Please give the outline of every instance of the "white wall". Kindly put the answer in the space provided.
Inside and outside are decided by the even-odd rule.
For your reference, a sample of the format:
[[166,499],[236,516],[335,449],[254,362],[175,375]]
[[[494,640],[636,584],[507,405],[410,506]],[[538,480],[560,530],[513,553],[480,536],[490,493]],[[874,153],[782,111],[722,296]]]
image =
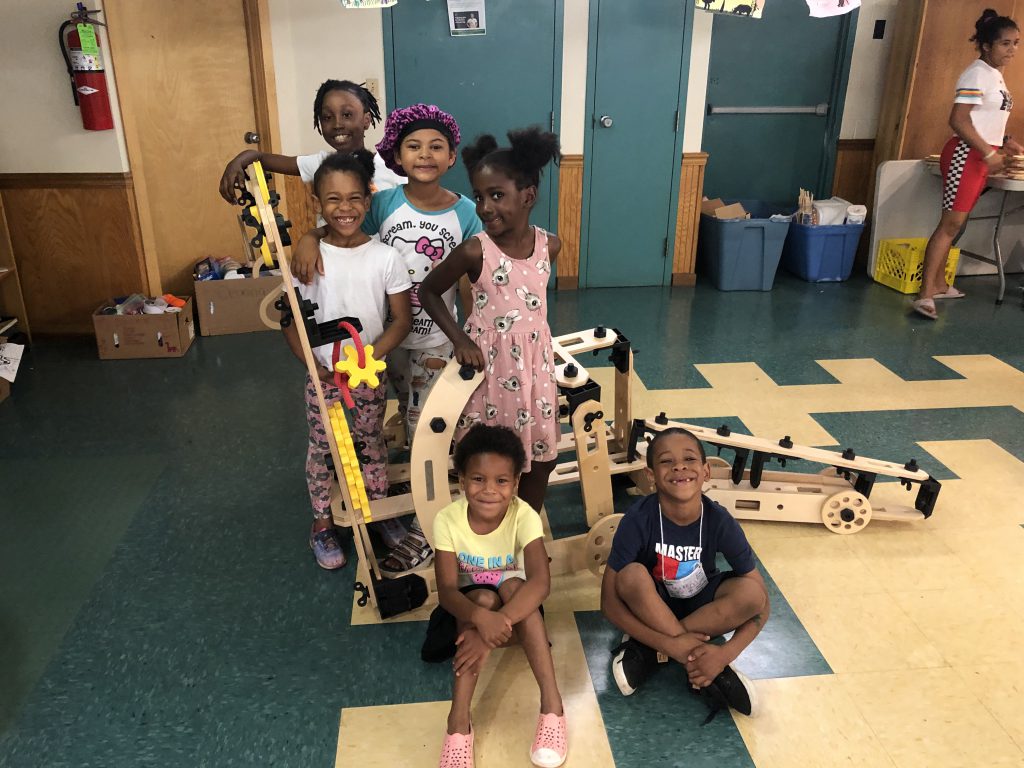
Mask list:
[[[128,171],[128,163],[116,98],[109,44],[101,29],[99,37],[114,111],[114,130],[88,131],[83,128],[79,111],[73,101],[70,83],[57,41],[57,30],[75,6],[66,0],[3,0],[3,21],[0,25],[0,48],[3,52],[4,76],[0,83],[0,102],[5,106],[0,112],[0,173],[99,173]],[[92,0],[86,7],[101,7],[99,0]]]
[[[840,139],[872,139],[876,137],[880,108],[880,100],[890,52],[895,13],[899,0],[863,0],[858,21],[849,81],[840,135]],[[884,38],[880,40],[871,39],[876,20],[887,20]]]
[[711,48],[712,26],[715,15],[702,11],[694,13],[694,21],[684,123],[683,152],[700,152],[701,148],[706,99],[708,70]]
[[[317,89],[325,79],[347,79],[358,83],[376,77],[380,84],[378,97],[382,116],[386,116],[383,39],[381,10],[343,9],[336,0],[269,0],[273,54],[281,135],[281,152],[288,155],[310,154],[328,148],[322,137],[313,128],[312,106]],[[367,132],[366,143],[368,148],[381,139],[382,124]]]
[[584,148],[587,72],[587,55],[589,12],[589,0],[564,0],[562,83],[560,139],[563,154],[583,154]]

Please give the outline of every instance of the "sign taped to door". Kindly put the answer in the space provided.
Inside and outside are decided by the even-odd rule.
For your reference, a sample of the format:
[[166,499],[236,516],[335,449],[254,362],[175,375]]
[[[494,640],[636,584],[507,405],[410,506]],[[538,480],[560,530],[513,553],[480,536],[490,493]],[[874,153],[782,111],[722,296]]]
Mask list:
[[447,0],[449,28],[451,36],[485,35],[486,31],[485,0]]
[[861,6],[861,0],[807,0],[811,17],[822,18],[842,15],[853,11]]
[[[716,13],[722,13],[761,19],[766,0],[695,0],[696,9]],[[840,0],[832,0],[833,3]]]

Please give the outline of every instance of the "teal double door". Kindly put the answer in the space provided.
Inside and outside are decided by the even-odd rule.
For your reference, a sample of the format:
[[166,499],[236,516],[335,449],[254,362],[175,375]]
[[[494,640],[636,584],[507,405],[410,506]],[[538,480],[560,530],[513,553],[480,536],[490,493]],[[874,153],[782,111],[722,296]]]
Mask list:
[[[562,47],[562,1],[554,0],[502,0],[486,3],[486,35],[451,37],[445,0],[406,0],[383,12],[388,106],[394,108],[421,102],[435,104],[452,114],[459,123],[463,145],[483,133],[493,134],[501,145],[507,145],[507,131],[536,124],[558,132]],[[557,166],[546,168],[531,222],[553,232],[557,218]],[[461,158],[443,179],[444,187],[471,196],[471,188]]]
[[804,0],[770,0],[760,21],[724,13],[714,15],[702,147],[709,155],[703,188],[709,197],[756,199],[795,206],[800,188],[811,190],[818,198],[830,196],[836,151],[858,12],[824,19],[810,17]]

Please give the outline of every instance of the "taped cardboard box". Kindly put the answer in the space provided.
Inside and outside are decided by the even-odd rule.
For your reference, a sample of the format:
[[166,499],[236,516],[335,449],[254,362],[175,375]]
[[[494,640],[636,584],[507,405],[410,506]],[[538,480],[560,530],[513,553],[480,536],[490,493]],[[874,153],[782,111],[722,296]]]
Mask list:
[[120,315],[110,313],[115,306],[112,301],[106,302],[92,314],[100,359],[171,358],[181,357],[188,351],[195,338],[193,299],[189,298],[179,313]]
[[[280,276],[269,275],[255,278],[195,281],[195,296],[201,336],[210,336],[271,330],[260,317],[260,308],[262,303],[270,293],[276,295],[282,291],[282,280]],[[270,317],[277,319],[277,312],[270,308]]]
[[719,198],[709,200],[703,200],[701,206],[701,213],[723,220],[732,219],[749,219],[750,215],[740,202],[727,205]]

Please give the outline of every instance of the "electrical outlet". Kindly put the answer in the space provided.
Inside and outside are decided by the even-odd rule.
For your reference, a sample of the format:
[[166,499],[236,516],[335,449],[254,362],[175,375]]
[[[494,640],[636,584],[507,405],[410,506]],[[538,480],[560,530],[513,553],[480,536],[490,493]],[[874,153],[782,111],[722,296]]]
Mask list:
[[380,82],[378,78],[366,78],[365,83],[366,88],[378,101],[381,97],[380,90]]

